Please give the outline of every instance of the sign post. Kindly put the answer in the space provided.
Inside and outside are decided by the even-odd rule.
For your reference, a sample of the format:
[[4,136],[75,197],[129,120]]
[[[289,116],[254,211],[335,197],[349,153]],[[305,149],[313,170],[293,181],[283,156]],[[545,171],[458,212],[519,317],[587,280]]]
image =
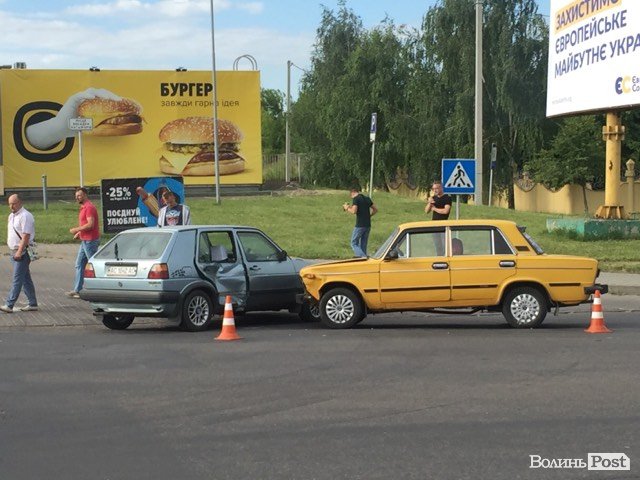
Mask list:
[[372,143],[371,160],[370,182],[369,185],[369,197],[372,198],[372,192],[374,169],[374,164],[375,146],[377,127],[377,113],[372,113],[371,119],[370,134],[370,142]]
[[475,184],[476,172],[476,159],[442,159],[442,172],[443,192],[447,194],[456,194],[456,219],[459,219],[459,194],[475,194],[476,190]]
[[75,117],[77,118],[69,118],[69,129],[74,131],[78,131],[79,164],[79,175],[80,187],[84,187],[83,176],[83,169],[82,146],[82,131],[93,130],[93,118]]
[[492,191],[493,177],[493,173],[496,167],[497,155],[497,147],[496,143],[492,143],[491,156],[490,172],[489,195],[488,202],[488,206],[492,206]]

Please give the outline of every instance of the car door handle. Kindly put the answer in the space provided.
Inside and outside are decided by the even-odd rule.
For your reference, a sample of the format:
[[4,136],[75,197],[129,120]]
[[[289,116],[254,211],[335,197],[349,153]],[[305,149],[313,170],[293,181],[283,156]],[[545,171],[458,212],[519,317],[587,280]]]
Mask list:
[[258,265],[252,265],[252,266],[248,268],[253,271],[257,271],[261,269],[260,268]]
[[499,262],[499,266],[503,268],[511,268],[515,267],[515,261],[507,260],[503,260]]
[[435,270],[441,270],[448,269],[449,266],[448,263],[444,262],[436,262],[432,264],[432,268]]

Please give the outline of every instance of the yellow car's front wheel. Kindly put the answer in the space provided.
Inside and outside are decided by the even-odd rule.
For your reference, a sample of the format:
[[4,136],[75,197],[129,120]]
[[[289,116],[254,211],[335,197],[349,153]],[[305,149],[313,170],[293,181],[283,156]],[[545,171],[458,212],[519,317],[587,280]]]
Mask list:
[[347,288],[333,288],[325,293],[320,300],[320,316],[322,324],[328,328],[337,329],[350,328],[359,322],[363,317],[363,308],[362,301],[356,293]]

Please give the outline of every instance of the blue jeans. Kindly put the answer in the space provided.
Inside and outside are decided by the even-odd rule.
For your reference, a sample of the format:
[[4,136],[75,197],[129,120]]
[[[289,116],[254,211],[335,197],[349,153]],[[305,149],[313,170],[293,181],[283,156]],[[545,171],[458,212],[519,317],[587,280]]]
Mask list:
[[357,257],[367,257],[367,247],[368,239],[370,231],[370,227],[355,227],[352,233],[351,242],[351,246],[354,252]]
[[99,240],[84,241],[82,240],[77,255],[75,266],[76,271],[73,291],[78,293],[82,289],[84,278],[84,269],[88,261],[88,259],[96,253],[99,247]]
[[31,277],[29,267],[31,262],[29,257],[26,253],[21,261],[15,261],[12,255],[10,258],[13,265],[12,287],[6,300],[6,306],[13,308],[18,298],[23,287],[24,287],[24,292],[28,300],[28,304],[32,306],[38,306],[35,291],[35,287]]

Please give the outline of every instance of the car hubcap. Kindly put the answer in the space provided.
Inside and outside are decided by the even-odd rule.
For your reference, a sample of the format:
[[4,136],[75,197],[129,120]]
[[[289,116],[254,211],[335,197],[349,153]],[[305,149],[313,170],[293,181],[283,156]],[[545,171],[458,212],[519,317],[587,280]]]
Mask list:
[[336,295],[329,299],[326,305],[326,314],[332,322],[340,324],[348,322],[354,316],[354,304],[347,296],[341,295]]
[[202,326],[207,320],[209,316],[209,307],[208,303],[205,298],[199,296],[193,298],[189,304],[188,313],[190,322],[194,325],[198,326]]
[[320,308],[318,303],[314,302],[309,305],[309,311],[312,317],[316,318],[316,319],[320,317]]
[[540,313],[540,306],[535,297],[529,294],[522,294],[515,297],[511,304],[511,313],[519,325],[525,325],[534,322]]

